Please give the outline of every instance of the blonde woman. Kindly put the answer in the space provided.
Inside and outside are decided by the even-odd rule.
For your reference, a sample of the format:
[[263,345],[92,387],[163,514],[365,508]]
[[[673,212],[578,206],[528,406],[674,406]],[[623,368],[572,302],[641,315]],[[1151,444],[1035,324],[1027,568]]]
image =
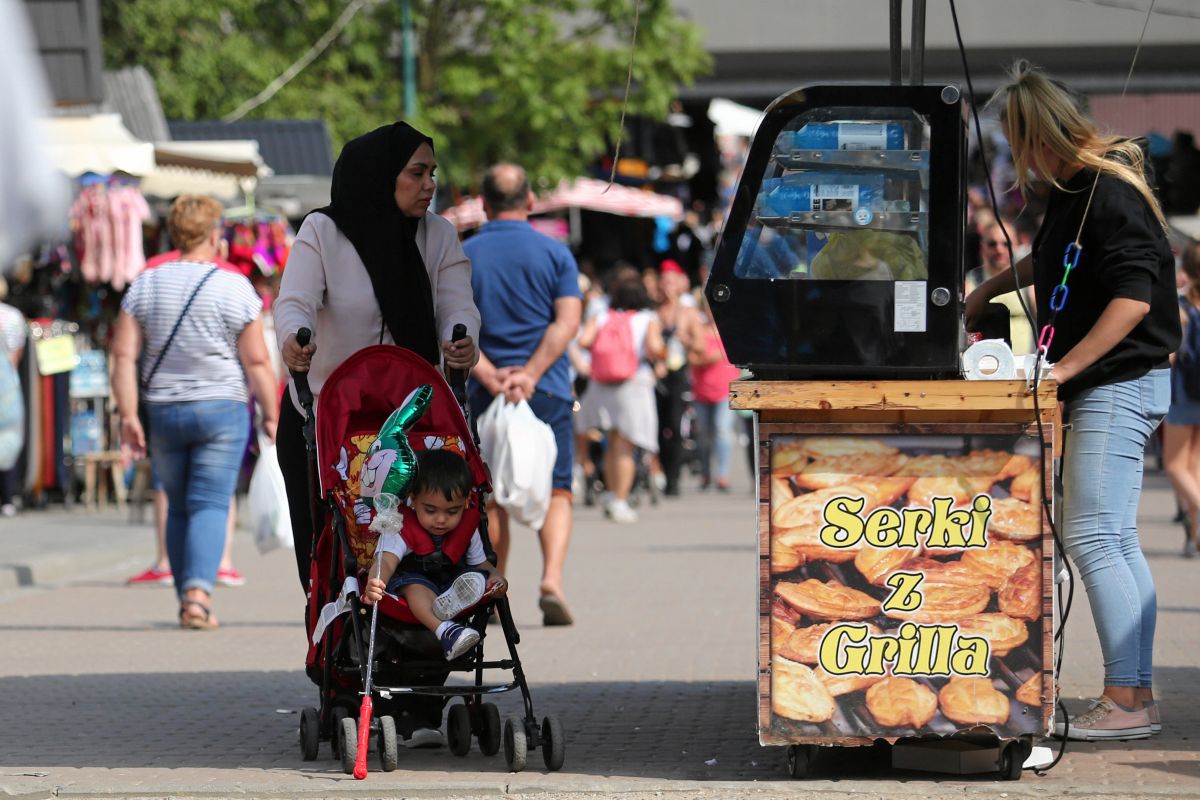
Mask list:
[[[1197,527],[1200,522],[1197,515],[1200,510],[1200,401],[1189,395],[1187,383],[1196,380],[1194,375],[1187,375],[1177,354],[1171,375],[1172,383],[1171,406],[1164,423],[1163,438],[1163,457],[1165,469],[1186,512],[1186,534],[1183,555],[1188,558],[1195,558],[1200,538]],[[1200,244],[1193,243],[1185,249],[1181,263],[1185,284],[1179,297],[1181,320],[1185,326],[1200,325]],[[1198,386],[1191,386],[1191,391],[1199,395]]]
[[[1165,236],[1164,218],[1143,174],[1143,155],[1135,143],[1101,133],[1065,89],[1022,60],[994,96],[1011,149],[1020,191],[1028,193],[1036,180],[1049,186],[1048,208],[1031,253],[1014,266],[1023,285],[1034,284],[1040,326],[1053,322],[1055,332],[1047,355],[1070,429],[1063,442],[1063,542],[1086,588],[1104,656],[1104,691],[1089,711],[1058,727],[1070,738],[1081,740],[1143,738],[1160,729],[1151,687],[1156,601],[1153,579],[1140,547],[1136,525],[1145,443],[1165,415],[1170,401],[1169,357],[1181,340],[1174,279],[1174,260]],[[968,298],[966,312],[969,327],[995,295],[1011,290],[1013,277],[1008,270],[983,282]],[[1078,234],[1081,247],[1077,269],[1070,271],[1066,300],[1055,317],[1051,309],[1070,246]]]
[[[247,382],[263,408],[265,432],[273,441],[278,420],[277,388],[263,336],[261,319],[262,303],[245,277],[217,268],[223,207],[215,199],[198,195],[182,195],[173,203],[168,221],[169,234],[182,253],[177,260],[139,275],[123,297],[114,335],[114,392],[120,414],[122,448],[138,459],[149,449],[168,497],[166,548],[179,602],[179,622],[184,629],[211,630],[219,625],[209,606],[225,543],[227,518],[249,432]],[[151,431],[143,430],[138,404],[145,403]]]

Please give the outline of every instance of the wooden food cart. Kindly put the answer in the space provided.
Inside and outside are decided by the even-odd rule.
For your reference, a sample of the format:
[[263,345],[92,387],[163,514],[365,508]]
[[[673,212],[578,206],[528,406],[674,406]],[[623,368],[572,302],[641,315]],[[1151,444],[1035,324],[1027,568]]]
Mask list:
[[[892,744],[894,765],[959,772],[997,771],[1016,780],[1035,738],[1046,735],[1053,720],[1053,539],[1040,503],[1060,443],[1055,384],[1042,381],[1035,397],[1023,381],[871,381],[744,381],[733,384],[731,407],[755,412],[758,451],[759,614],[758,725],[762,745],[788,745],[788,767],[795,778],[806,775],[821,746],[862,746],[884,740]],[[967,734],[985,734],[991,745],[977,748]]]

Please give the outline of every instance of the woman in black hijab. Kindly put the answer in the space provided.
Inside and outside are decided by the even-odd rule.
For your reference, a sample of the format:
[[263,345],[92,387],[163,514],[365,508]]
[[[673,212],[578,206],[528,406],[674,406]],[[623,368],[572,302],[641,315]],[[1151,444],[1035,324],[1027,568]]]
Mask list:
[[[273,310],[284,362],[291,372],[307,372],[314,395],[318,395],[327,375],[351,354],[369,345],[394,343],[415,351],[433,364],[467,370],[475,363],[479,318],[470,283],[470,267],[452,223],[428,210],[434,194],[436,163],[431,139],[401,121],[352,139],[344,147],[335,166],[331,189],[332,203],[308,215],[299,231],[282,278],[280,293]],[[301,413],[292,387],[292,402],[283,402],[277,444],[287,489],[301,585],[307,590],[313,526],[310,514]],[[302,326],[313,330],[313,341],[302,349],[294,338]],[[457,322],[467,326],[468,338],[451,343],[451,331]]]
[[[397,344],[414,351],[433,364],[467,370],[475,364],[480,317],[472,296],[470,267],[453,224],[428,210],[436,187],[434,176],[436,166],[432,140],[401,121],[356,138],[345,145],[334,168],[330,205],[310,214],[300,228],[283,275],[280,294],[273,307],[277,338],[282,342],[283,360],[291,372],[307,372],[314,395],[319,394],[327,375],[351,354],[372,344]],[[310,514],[307,459],[294,387],[289,387],[291,398],[282,402],[276,447],[286,486],[300,582],[307,593],[314,524]],[[443,699],[414,696],[395,701],[393,712],[407,747],[436,746],[439,742]],[[313,331],[313,342],[301,349],[295,335],[304,326]],[[414,683],[441,683],[446,673],[411,676]],[[451,343],[453,327],[464,323],[469,336]]]

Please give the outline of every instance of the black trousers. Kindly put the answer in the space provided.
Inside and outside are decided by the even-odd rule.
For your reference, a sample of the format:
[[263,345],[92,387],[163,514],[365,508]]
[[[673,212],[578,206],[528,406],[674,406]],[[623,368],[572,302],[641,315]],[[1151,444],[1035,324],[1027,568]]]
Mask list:
[[685,406],[683,396],[690,384],[688,369],[670,371],[658,384],[656,394],[659,425],[659,458],[666,480],[667,490],[673,494],[678,491],[683,463],[684,450],[681,432],[681,424]]
[[310,483],[308,471],[308,456],[303,434],[303,417],[295,407],[289,394],[285,393],[282,402],[276,442],[277,454],[284,480],[288,501],[297,567],[302,590],[308,592],[311,552],[315,534],[310,502]]

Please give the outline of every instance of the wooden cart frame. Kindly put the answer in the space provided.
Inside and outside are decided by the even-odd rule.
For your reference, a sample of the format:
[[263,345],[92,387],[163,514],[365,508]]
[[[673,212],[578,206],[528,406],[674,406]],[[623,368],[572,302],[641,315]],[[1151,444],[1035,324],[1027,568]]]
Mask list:
[[[894,743],[902,737],[884,729],[859,736],[782,736],[772,729],[770,613],[774,597],[770,567],[771,438],[782,435],[1008,435],[1041,438],[1043,487],[1052,487],[1052,462],[1060,447],[1056,386],[1049,382],[1041,384],[1036,400],[1022,381],[934,381],[762,382],[746,381],[733,384],[731,407],[755,411],[759,480],[758,526],[759,540],[759,584],[758,713],[760,740],[765,745],[813,744],[851,746],[869,745],[881,739]],[[1053,637],[1053,541],[1048,523],[1043,520],[1040,550],[1042,589],[1042,613],[1039,627],[1042,677],[1041,734],[1049,731],[1054,715]]]

